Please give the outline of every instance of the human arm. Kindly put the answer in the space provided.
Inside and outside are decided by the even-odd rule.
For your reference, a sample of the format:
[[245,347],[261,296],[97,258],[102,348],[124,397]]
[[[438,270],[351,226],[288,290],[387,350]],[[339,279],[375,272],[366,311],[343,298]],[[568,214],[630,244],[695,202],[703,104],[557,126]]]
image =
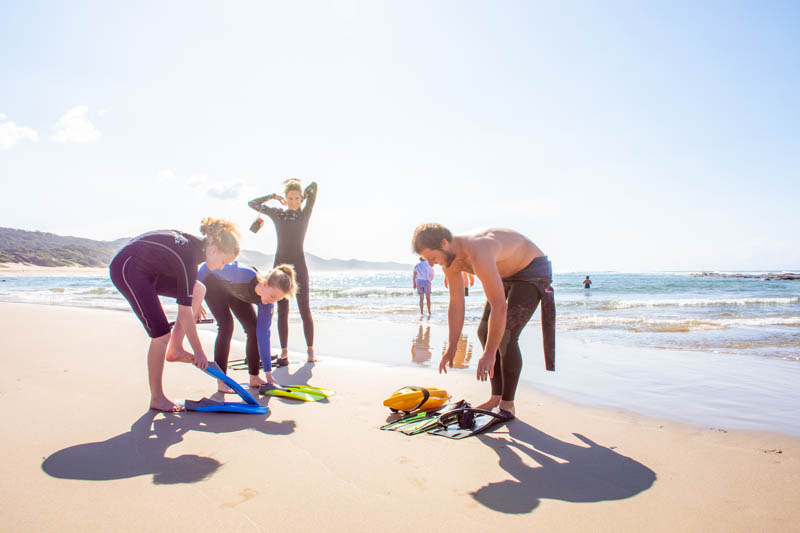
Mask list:
[[482,284],[485,295],[491,309],[488,325],[488,331],[483,353],[478,362],[477,371],[477,380],[484,381],[493,377],[496,354],[505,331],[507,312],[507,306],[503,282],[498,270],[492,250],[487,249],[473,255],[472,264],[476,274]]
[[173,329],[168,348],[168,352],[179,351],[183,350],[182,346],[184,337],[188,338],[191,347],[193,351],[193,361],[195,365],[202,369],[207,367],[208,362],[198,335],[196,327],[196,317],[199,313],[198,310],[202,308],[202,302],[205,296],[206,290],[205,286],[199,282],[195,282],[193,290],[193,296],[192,305],[178,305],[178,316]]
[[417,287],[417,282],[416,284],[417,276],[417,271],[415,270],[413,274],[413,288],[416,289]]
[[448,269],[444,269],[445,281],[449,286],[448,325],[448,343],[447,348],[442,356],[439,368],[439,372],[447,372],[447,366],[452,368],[457,349],[458,343],[463,327],[464,320],[465,304],[463,284],[463,279],[460,272]]
[[257,211],[261,214],[265,214],[271,217],[282,210],[264,205],[267,202],[274,199],[278,201],[284,206],[286,203],[284,198],[276,194],[271,194],[251,200],[248,204],[249,207]]
[[257,304],[257,324],[256,333],[259,355],[263,368],[266,373],[270,373],[272,368],[270,342],[270,329],[272,320],[274,304]]
[[305,189],[303,193],[303,197],[305,201],[305,204],[302,211],[305,216],[310,215],[316,200],[318,186],[317,186],[316,182],[311,182]]

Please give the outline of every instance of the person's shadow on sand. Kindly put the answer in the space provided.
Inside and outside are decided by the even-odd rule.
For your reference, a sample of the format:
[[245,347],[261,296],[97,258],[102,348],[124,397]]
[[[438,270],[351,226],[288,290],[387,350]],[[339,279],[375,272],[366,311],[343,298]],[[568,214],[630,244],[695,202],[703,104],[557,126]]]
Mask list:
[[156,418],[160,413],[151,409],[131,425],[130,431],[101,442],[94,442],[72,446],[53,453],[42,462],[42,469],[51,476],[64,479],[91,480],[107,480],[128,478],[145,475],[153,475],[153,484],[193,483],[208,478],[223,464],[213,458],[194,455],[184,455],[174,458],[165,457],[167,448],[183,440],[183,435],[190,431],[200,431],[218,433],[227,433],[245,430],[253,430],[272,435],[288,435],[295,430],[295,421],[272,422],[253,415],[228,413],[164,413],[162,417]]
[[[532,512],[543,498],[582,503],[626,499],[650,488],[657,478],[655,472],[638,462],[615,452],[610,448],[601,446],[582,435],[574,433],[587,447],[568,443],[554,438],[517,419],[508,424],[510,439],[485,435],[478,437],[498,454],[500,466],[516,479],[487,484],[471,494],[476,501],[496,511],[516,514]],[[541,466],[531,467],[523,463],[520,453],[526,455]],[[552,458],[557,457],[565,463]]]

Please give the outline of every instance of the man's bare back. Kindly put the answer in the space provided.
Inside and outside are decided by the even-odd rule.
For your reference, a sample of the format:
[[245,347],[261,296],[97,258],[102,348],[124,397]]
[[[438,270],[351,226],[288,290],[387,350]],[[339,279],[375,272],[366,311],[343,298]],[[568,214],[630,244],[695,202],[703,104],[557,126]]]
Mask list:
[[508,277],[520,271],[536,258],[545,256],[543,252],[531,241],[523,235],[513,230],[504,228],[489,228],[474,233],[454,236],[454,242],[457,246],[458,251],[455,259],[449,267],[442,267],[446,271],[460,272],[464,271],[472,274],[476,274],[473,264],[473,258],[480,256],[493,258],[501,278]]

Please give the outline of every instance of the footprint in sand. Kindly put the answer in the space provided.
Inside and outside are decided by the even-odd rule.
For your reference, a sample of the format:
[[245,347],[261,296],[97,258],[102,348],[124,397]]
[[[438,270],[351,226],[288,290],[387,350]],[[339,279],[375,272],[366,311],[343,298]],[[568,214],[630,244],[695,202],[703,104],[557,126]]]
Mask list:
[[239,494],[241,499],[238,501],[229,503],[225,503],[220,505],[221,508],[234,508],[239,505],[247,501],[256,497],[259,493],[253,489],[247,488],[242,490]]

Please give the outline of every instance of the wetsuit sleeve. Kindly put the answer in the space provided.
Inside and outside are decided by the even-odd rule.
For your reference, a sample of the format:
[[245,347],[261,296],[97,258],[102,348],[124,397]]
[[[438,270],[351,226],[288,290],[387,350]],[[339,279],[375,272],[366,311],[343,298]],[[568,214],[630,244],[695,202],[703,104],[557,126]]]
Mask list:
[[273,219],[283,210],[276,208],[270,207],[262,204],[274,198],[276,194],[272,194],[257,198],[248,202],[248,206],[262,214],[265,214]]
[[317,192],[317,186],[316,182],[312,182],[312,183],[308,185],[304,191],[303,195],[305,199],[305,205],[303,208],[303,216],[310,216],[312,210],[316,200]]
[[202,283],[206,282],[205,281],[211,273],[211,271],[208,267],[206,263],[203,263],[199,269],[198,272],[197,276],[197,280],[201,282]]
[[272,319],[274,304],[257,304],[257,325],[256,332],[259,355],[265,372],[270,372],[272,367],[270,348],[270,330]]

